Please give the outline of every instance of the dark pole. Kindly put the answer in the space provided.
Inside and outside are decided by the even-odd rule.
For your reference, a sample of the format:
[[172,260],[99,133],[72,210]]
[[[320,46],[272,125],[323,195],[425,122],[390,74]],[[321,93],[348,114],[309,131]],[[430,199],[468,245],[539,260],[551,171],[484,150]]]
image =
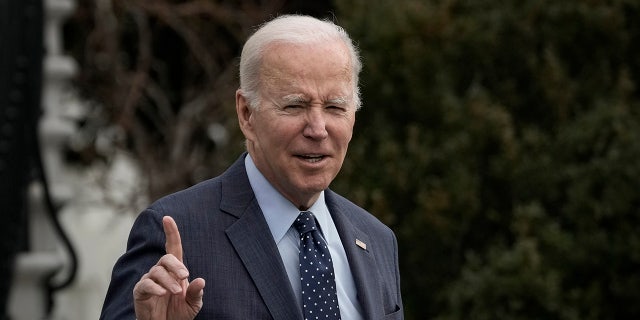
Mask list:
[[0,217],[2,221],[0,225],[0,286],[0,319],[8,319],[7,303],[13,272],[14,259],[17,253],[27,249],[27,216],[26,189],[31,178],[30,174],[33,163],[32,146],[36,140],[37,120],[39,115],[42,83],[43,33],[43,6],[41,0],[0,0],[0,91]]

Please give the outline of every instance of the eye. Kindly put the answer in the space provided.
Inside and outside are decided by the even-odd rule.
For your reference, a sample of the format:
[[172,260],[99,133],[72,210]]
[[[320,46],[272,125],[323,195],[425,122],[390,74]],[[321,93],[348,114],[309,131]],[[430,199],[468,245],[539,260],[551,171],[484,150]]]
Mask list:
[[336,112],[346,112],[346,107],[337,105],[329,105],[325,108],[328,109],[329,111]]
[[281,109],[281,111],[287,114],[294,115],[300,114],[304,109],[304,105],[300,104],[286,104],[288,105],[284,105]]
[[285,105],[283,108],[283,110],[292,111],[297,110],[303,108],[303,106],[298,104],[288,104],[290,105]]

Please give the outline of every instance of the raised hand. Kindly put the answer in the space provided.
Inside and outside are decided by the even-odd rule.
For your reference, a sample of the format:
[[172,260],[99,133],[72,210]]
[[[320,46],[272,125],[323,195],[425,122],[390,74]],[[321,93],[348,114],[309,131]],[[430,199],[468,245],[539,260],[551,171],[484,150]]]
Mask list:
[[202,307],[202,299],[205,282],[202,278],[195,279],[189,284],[188,279],[189,273],[183,262],[183,253],[180,235],[175,221],[170,216],[164,216],[162,222],[166,239],[165,248],[167,254],[160,258],[158,262],[145,274],[135,286],[133,291],[135,312],[138,320],[187,320],[194,319]]

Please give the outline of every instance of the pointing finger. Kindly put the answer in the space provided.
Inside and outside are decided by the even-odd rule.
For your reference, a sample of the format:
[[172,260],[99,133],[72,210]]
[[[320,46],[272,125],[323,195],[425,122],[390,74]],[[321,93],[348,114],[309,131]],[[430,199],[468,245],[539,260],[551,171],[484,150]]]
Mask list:
[[162,222],[165,235],[166,239],[165,247],[166,253],[174,255],[181,263],[183,260],[183,253],[180,235],[176,222],[169,216],[164,216]]

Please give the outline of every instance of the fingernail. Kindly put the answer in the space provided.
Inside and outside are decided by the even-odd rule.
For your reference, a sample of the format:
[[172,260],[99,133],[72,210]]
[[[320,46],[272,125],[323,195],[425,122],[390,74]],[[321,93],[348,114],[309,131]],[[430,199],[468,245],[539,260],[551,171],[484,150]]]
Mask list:
[[171,290],[173,294],[176,294],[181,292],[182,291],[182,287],[180,285],[176,284],[175,284],[171,286]]

